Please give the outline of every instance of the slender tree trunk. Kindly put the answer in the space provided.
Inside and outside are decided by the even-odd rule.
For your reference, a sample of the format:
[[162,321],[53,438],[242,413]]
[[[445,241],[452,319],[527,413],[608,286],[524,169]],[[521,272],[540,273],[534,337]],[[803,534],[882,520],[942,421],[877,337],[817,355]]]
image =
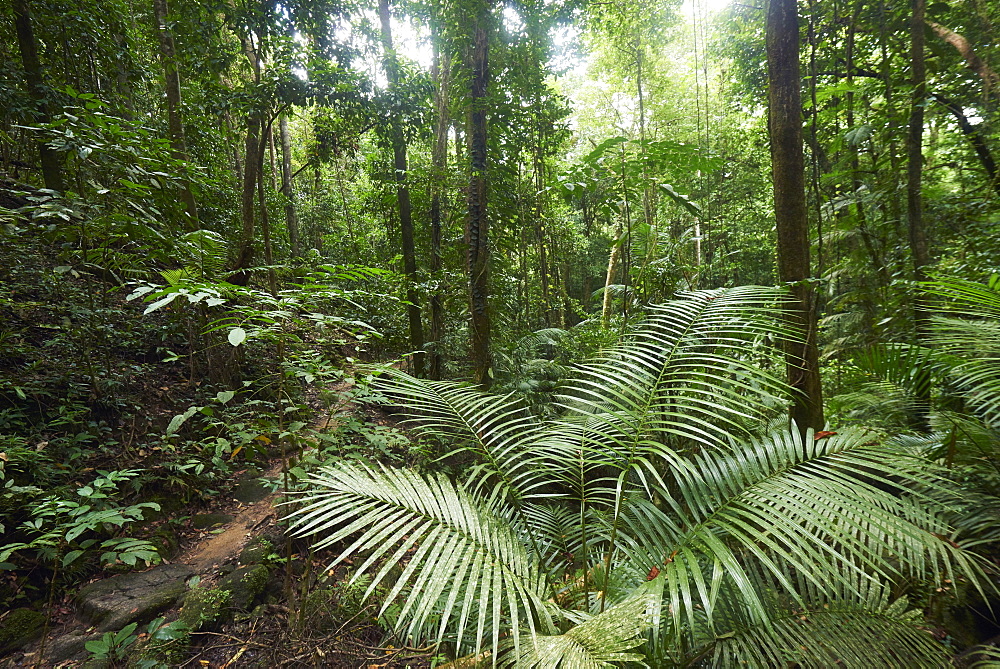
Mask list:
[[[925,268],[931,263],[923,220],[922,181],[923,161],[922,149],[924,118],[924,107],[927,98],[924,53],[924,28],[926,0],[911,0],[910,33],[910,67],[912,91],[907,138],[907,211],[909,242],[913,267],[913,277],[915,281],[923,281],[927,279]],[[914,392],[916,397],[915,427],[925,432],[930,432],[929,416],[931,395],[930,373],[922,369],[917,376]],[[916,336],[919,341],[928,334],[929,315],[915,295],[912,301]]]
[[991,186],[995,193],[1000,197],[1000,173],[995,159],[982,131],[982,124],[973,125],[970,121],[961,105],[943,95],[934,94],[933,98],[947,109],[955,119],[962,132],[968,139],[988,177]]
[[769,128],[778,248],[779,279],[791,288],[792,298],[785,311],[789,324],[802,333],[803,341],[783,341],[788,381],[793,390],[791,417],[801,431],[807,428],[822,429],[824,421],[816,339],[816,316],[813,292],[810,281],[810,248],[805,194],[798,20],[796,0],[770,0],[767,16],[767,56],[769,87]]
[[492,384],[491,326],[488,306],[489,260],[487,203],[487,138],[486,97],[489,74],[489,63],[488,59],[490,8],[485,2],[480,2],[473,28],[473,43],[470,55],[470,109],[468,127],[470,163],[471,168],[468,195],[468,211],[466,231],[467,261],[470,291],[471,341],[475,380],[487,388]]
[[[407,182],[407,150],[400,118],[396,115],[392,120],[392,137],[398,210],[399,214],[404,271],[407,277],[406,297],[409,326],[410,344],[413,351],[412,362],[415,376],[424,376],[424,341],[421,319],[420,297],[416,287],[418,280],[409,188]],[[390,93],[394,92],[399,86],[399,70],[397,58],[393,45],[388,0],[379,0],[379,12],[381,24],[381,35],[384,51],[384,64]]]
[[173,37],[168,25],[168,7],[167,0],[153,0],[153,9],[160,54],[160,60],[164,71],[165,93],[167,109],[170,145],[173,156],[182,163],[181,196],[188,218],[188,229],[196,229],[200,227],[198,212],[195,198],[191,189],[187,171],[189,159],[181,116],[181,93],[180,78],[176,63],[176,55]]
[[605,289],[603,294],[602,309],[602,326],[607,329],[610,325],[610,319],[613,301],[610,287],[614,284],[620,262],[620,258],[624,241],[621,240],[622,228],[619,224],[617,237],[609,254],[609,258],[605,281]]
[[[256,228],[254,200],[257,183],[261,177],[265,134],[263,109],[253,108],[248,115],[241,203],[242,231],[239,254],[230,281],[244,286],[250,280],[246,270],[252,265],[255,253],[255,242]],[[255,81],[260,82],[260,62],[259,57],[248,38],[244,43],[244,51],[254,70]]]
[[223,118],[226,129],[226,137],[232,153],[233,166],[237,184],[242,184],[244,176],[241,154],[239,150],[237,134],[235,130],[231,115],[227,109],[223,113]]
[[[13,10],[15,25],[27,91],[34,104],[36,117],[41,123],[47,123],[51,120],[47,104],[42,72],[37,50],[37,42],[34,35],[30,7],[30,0],[13,0]],[[38,149],[44,183],[47,189],[61,192],[63,188],[62,173],[62,157],[42,139],[35,143]]]
[[442,264],[441,246],[442,228],[441,202],[447,174],[448,132],[450,123],[448,104],[448,90],[450,78],[450,58],[447,51],[442,55],[438,35],[433,34],[434,56],[432,74],[435,84],[435,102],[436,115],[435,138],[432,154],[432,168],[430,218],[431,235],[430,262],[434,285],[430,297],[430,336],[432,343],[429,353],[429,377],[438,381],[441,377],[443,362],[444,314],[441,280]]
[[260,215],[262,238],[264,248],[265,262],[268,267],[268,284],[272,296],[277,296],[278,290],[276,273],[274,267],[274,258],[269,214],[267,205],[265,185],[263,179],[257,179],[257,186]]
[[282,192],[285,197],[284,211],[291,249],[292,258],[300,256],[299,229],[292,180],[291,157],[292,159],[291,138],[288,126],[287,114],[281,114],[279,122],[279,127],[282,161]]
[[[907,139],[907,209],[910,245],[915,280],[926,280],[924,269],[930,262],[923,220],[922,192],[922,177],[923,165],[922,144],[924,120],[924,105],[926,101],[926,88],[924,54],[924,17],[926,0],[911,0],[910,44],[910,67],[912,90]],[[918,307],[914,309],[919,331],[926,320],[926,314]]]

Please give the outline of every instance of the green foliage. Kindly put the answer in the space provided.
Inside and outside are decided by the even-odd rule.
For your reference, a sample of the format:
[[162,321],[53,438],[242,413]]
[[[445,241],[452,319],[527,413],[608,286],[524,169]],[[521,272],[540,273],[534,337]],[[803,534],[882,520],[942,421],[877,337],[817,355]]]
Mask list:
[[[942,518],[957,493],[940,471],[901,447],[861,430],[822,435],[764,428],[783,387],[759,367],[768,357],[754,354],[753,341],[773,328],[777,292],[750,288],[692,294],[656,309],[633,337],[580,368],[562,390],[559,414],[539,421],[516,398],[488,395],[458,384],[422,381],[388,370],[378,385],[389,401],[411,414],[413,428],[441,439],[473,462],[455,482],[440,474],[346,463],[327,466],[309,478],[312,487],[289,516],[295,535],[318,535],[320,547],[348,541],[334,564],[368,554],[353,576],[372,574],[368,595],[406,560],[381,608],[397,607],[397,629],[411,637],[434,639],[464,653],[488,652],[500,662],[550,665],[562,660],[587,667],[629,657],[648,625],[654,628],[641,654],[654,664],[749,661],[753,666],[773,666],[776,658],[816,666],[898,651],[932,664],[944,657],[943,649],[919,629],[920,621],[892,588],[903,581],[936,583],[963,578],[983,588],[981,559],[947,537],[951,530]],[[801,625],[803,614],[817,624]]]
[[137,627],[137,623],[132,623],[117,632],[107,632],[99,639],[86,642],[86,649],[91,653],[93,658],[99,660],[122,660],[126,658],[130,646],[136,642],[138,636],[134,633]]
[[142,519],[145,509],[159,510],[159,504],[152,502],[123,505],[116,498],[120,495],[119,485],[138,476],[141,472],[134,470],[103,472],[89,484],[76,489],[77,499],[46,494],[38,487],[15,487],[13,478],[5,482],[3,497],[12,501],[17,494],[30,517],[13,530],[10,537],[22,539],[0,545],[0,565],[8,569],[16,568],[9,561],[14,554],[26,551],[34,551],[38,558],[48,561],[58,560],[64,568],[86,554],[100,553],[100,563],[105,565],[124,564],[135,567],[140,560],[148,566],[161,562],[155,545],[146,540],[126,537],[101,538]]

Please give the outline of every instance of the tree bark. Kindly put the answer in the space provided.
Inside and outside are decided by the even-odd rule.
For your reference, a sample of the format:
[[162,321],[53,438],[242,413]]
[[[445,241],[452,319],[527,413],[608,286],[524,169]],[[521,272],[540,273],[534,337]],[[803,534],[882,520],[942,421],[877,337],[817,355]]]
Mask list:
[[441,248],[442,226],[441,202],[447,175],[448,131],[450,123],[448,104],[448,90],[450,78],[450,58],[447,51],[442,55],[439,43],[439,36],[435,33],[433,37],[434,58],[432,66],[432,74],[435,85],[434,101],[436,112],[435,139],[432,151],[432,168],[430,214],[430,266],[434,283],[429,302],[430,318],[429,377],[438,381],[441,377],[443,362],[444,314],[441,280],[442,262]]
[[785,310],[786,321],[801,333],[801,341],[783,341],[788,383],[793,391],[790,416],[801,432],[807,428],[822,429],[824,421],[816,339],[816,315],[813,291],[810,281],[810,250],[805,192],[798,22],[796,0],[770,0],[767,16],[767,59],[769,86],[769,114],[768,118],[777,234],[779,279],[790,288],[792,298]]
[[[912,91],[907,138],[907,214],[910,249],[913,266],[913,280],[919,282],[928,279],[924,268],[931,263],[923,219],[922,182],[923,160],[922,149],[924,118],[924,108],[927,98],[924,53],[924,29],[926,0],[911,0],[910,33],[910,67]],[[929,371],[921,369],[916,376],[914,392],[916,403],[913,419],[915,427],[924,432],[930,432],[929,416],[931,395],[931,383]],[[918,298],[912,300],[916,336],[918,341],[928,334],[929,315]]]
[[153,0],[153,10],[157,37],[159,43],[160,59],[164,72],[164,83],[167,106],[169,137],[173,157],[182,162],[181,196],[188,218],[188,228],[194,230],[200,227],[196,201],[190,186],[187,170],[189,159],[181,116],[181,95],[180,78],[176,65],[176,56],[173,38],[168,25],[168,9],[167,0]]
[[[247,132],[245,146],[244,170],[241,199],[242,232],[238,257],[234,267],[235,273],[230,277],[230,281],[244,286],[249,280],[248,268],[252,265],[255,254],[255,239],[256,231],[254,199],[257,183],[261,176],[263,160],[264,112],[259,108],[253,108],[247,116]],[[244,40],[244,51],[253,68],[256,82],[260,81],[260,62],[259,57],[249,40]]]
[[292,257],[298,257],[300,253],[299,230],[292,180],[291,157],[292,157],[291,140],[288,124],[287,114],[281,114],[279,122],[279,127],[282,161],[282,192],[286,198],[284,207],[286,226],[288,232]]
[[467,269],[469,278],[471,323],[471,341],[475,380],[488,389],[492,381],[491,329],[488,294],[489,272],[489,259],[487,201],[487,135],[486,98],[489,74],[488,54],[490,10],[486,3],[481,2],[474,20],[473,31],[473,42],[470,55],[470,98],[468,126],[470,173],[467,222],[465,239],[467,247]]
[[[420,299],[416,286],[418,282],[410,193],[407,182],[407,147],[400,118],[394,114],[391,125],[397,198],[404,269],[407,279],[406,294],[410,341],[414,374],[419,377],[424,375],[424,339],[422,329]],[[384,65],[390,94],[399,87],[399,68],[392,38],[388,0],[379,0],[379,13],[381,24],[381,36],[384,52]]]
[[[35,106],[36,118],[42,123],[48,123],[51,119],[47,105],[42,72],[37,50],[37,42],[34,35],[30,7],[30,0],[13,0],[13,10],[15,25],[22,63],[24,69],[26,89]],[[37,140],[36,144],[39,154],[45,189],[62,192],[63,188],[62,173],[62,159],[59,153],[53,149],[43,140]]]

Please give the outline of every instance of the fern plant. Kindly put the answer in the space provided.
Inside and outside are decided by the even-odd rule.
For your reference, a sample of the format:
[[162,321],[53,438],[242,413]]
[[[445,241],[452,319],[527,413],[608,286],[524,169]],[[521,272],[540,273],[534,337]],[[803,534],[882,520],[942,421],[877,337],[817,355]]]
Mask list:
[[783,294],[773,289],[746,287],[693,293],[656,308],[626,341],[582,366],[561,391],[557,416],[540,420],[514,398],[490,395],[460,383],[422,381],[387,368],[378,384],[387,401],[404,408],[416,430],[439,438],[472,463],[457,481],[436,473],[342,461],[317,471],[290,518],[293,534],[318,537],[318,546],[342,546],[337,562],[353,559],[356,577],[372,575],[368,594],[384,584],[401,634],[439,642],[444,650],[489,665],[536,667],[607,667],[630,661],[656,666],[834,666],[937,666],[946,663],[945,650],[920,628],[920,617],[901,594],[907,583],[966,579],[981,584],[980,560],[953,540],[942,515],[957,498],[937,471],[907,449],[859,430],[801,435],[781,420],[787,387],[767,371],[772,361],[771,338],[789,335],[777,319]]

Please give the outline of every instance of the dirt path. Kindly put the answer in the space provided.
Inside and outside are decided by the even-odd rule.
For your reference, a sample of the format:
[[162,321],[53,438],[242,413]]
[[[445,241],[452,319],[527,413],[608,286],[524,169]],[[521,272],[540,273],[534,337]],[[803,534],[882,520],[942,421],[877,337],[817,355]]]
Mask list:
[[[233,559],[244,547],[257,529],[276,519],[279,515],[274,505],[282,491],[275,491],[258,501],[247,504],[238,510],[231,521],[221,528],[221,532],[211,535],[190,547],[175,558],[172,562],[190,565],[197,573],[204,575],[207,571]],[[277,462],[266,472],[260,478],[276,478],[281,474],[282,462]]]

